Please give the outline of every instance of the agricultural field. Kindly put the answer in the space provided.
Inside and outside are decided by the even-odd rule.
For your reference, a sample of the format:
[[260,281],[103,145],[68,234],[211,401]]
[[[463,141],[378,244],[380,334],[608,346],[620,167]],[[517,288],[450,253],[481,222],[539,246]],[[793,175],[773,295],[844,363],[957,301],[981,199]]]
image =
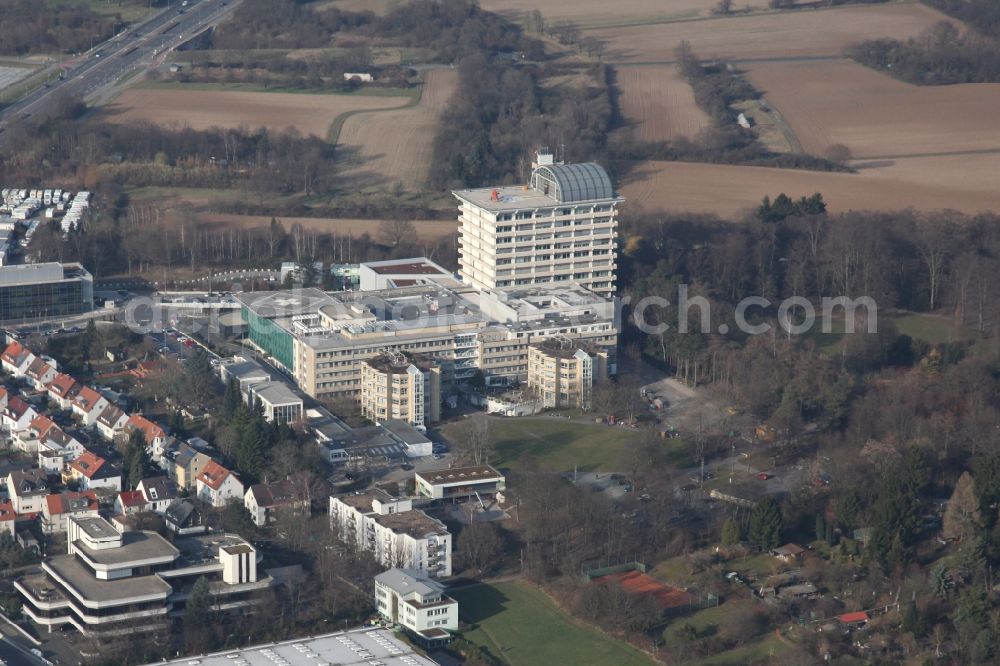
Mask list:
[[408,97],[355,94],[308,94],[209,89],[189,89],[185,85],[165,88],[140,86],[128,89],[112,103],[103,108],[97,118],[104,121],[124,123],[138,121],[147,121],[164,126],[189,127],[200,130],[212,127],[265,127],[275,130],[293,128],[305,135],[327,137],[329,129],[341,114],[373,109],[384,109],[403,106],[410,102]]
[[[700,16],[709,16],[718,0],[621,0],[615,3],[609,3],[603,0],[482,0],[480,4],[484,9],[495,12],[517,21],[524,21],[536,9],[543,13],[545,20],[553,23],[562,20],[569,20],[581,27],[592,27],[618,25],[623,23],[660,22],[688,19]],[[766,0],[752,0],[749,5],[766,6]]]
[[425,185],[432,163],[434,140],[439,129],[441,116],[457,87],[457,71],[448,69],[429,71],[419,100],[415,105],[395,110],[354,113],[343,122],[337,140],[340,155],[346,159],[345,175],[357,179],[359,187],[401,183],[409,190],[421,190]]
[[[911,207],[918,210],[952,209],[967,213],[976,213],[1000,207],[1000,193],[995,186],[995,174],[1000,167],[1000,154],[899,159],[854,164],[860,173],[837,173],[717,164],[670,162],[645,162],[637,165],[619,187],[630,204],[650,210],[708,213],[731,217],[756,208],[765,194],[772,196],[782,192],[795,198],[821,191],[831,212],[851,210],[897,210]],[[978,166],[963,166],[967,160]],[[954,165],[958,171],[944,171]]]
[[674,60],[674,50],[680,42],[687,40],[700,58],[758,59],[779,56],[786,58],[810,56],[839,56],[846,46],[862,41],[882,37],[904,39],[915,35],[941,21],[948,20],[944,15],[918,3],[893,4],[884,5],[846,6],[828,9],[710,18],[661,24],[639,23],[625,27],[588,30],[583,35],[597,37],[605,43],[604,59],[609,62],[670,62]]
[[513,666],[549,666],[555,664],[613,664],[617,666],[650,666],[655,663],[640,651],[577,622],[564,612],[541,591],[530,584],[519,582],[505,582],[491,585],[481,584],[448,591],[458,601],[460,618],[473,627],[461,633],[464,639],[485,649],[503,663]]
[[820,156],[832,144],[846,144],[856,158],[911,155],[969,150],[1000,149],[1000,127],[996,122],[996,110],[1000,105],[1000,84],[969,84],[942,86],[918,86],[909,84],[850,61],[784,62],[754,63],[747,67],[749,80],[784,117],[806,152]]
[[[366,232],[373,236],[377,234],[381,220],[374,219],[327,218],[309,217],[280,217],[279,219],[286,230],[297,224],[305,230],[331,234],[359,236]],[[206,229],[229,228],[239,228],[246,229],[268,227],[272,216],[262,216],[210,213],[203,213],[198,216]],[[434,241],[457,231],[457,222],[444,220],[413,220],[420,241]]]
[[650,66],[618,67],[615,71],[615,83],[620,92],[619,103],[622,116],[639,141],[666,141],[682,137],[693,138],[710,126],[710,119],[696,104],[692,88],[673,65],[652,65]]

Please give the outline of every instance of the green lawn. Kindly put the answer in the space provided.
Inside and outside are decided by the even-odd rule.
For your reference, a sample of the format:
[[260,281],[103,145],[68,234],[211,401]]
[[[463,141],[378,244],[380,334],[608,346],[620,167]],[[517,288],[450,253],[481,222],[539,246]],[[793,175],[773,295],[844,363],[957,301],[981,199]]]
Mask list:
[[698,662],[705,666],[743,666],[749,663],[759,663],[766,659],[777,657],[788,647],[772,634],[765,634],[749,644],[711,656]]
[[[593,471],[610,472],[623,470],[625,454],[629,446],[635,443],[639,435],[634,430],[556,418],[539,417],[497,418],[491,421],[491,431],[497,456],[491,462],[502,467],[526,470],[571,471],[575,467],[580,471]],[[463,423],[459,422],[443,428],[445,435],[454,440],[460,439]]]
[[338,91],[331,89],[287,87],[277,86],[267,86],[258,83],[236,82],[188,82],[173,80],[145,80],[136,87],[151,89],[170,89],[212,91],[232,91],[270,93],[284,93],[373,97],[397,97],[404,98],[410,102],[418,101],[421,91],[420,85],[409,88],[397,87],[368,87],[362,86],[350,91]]
[[484,648],[510,666],[552,666],[564,664],[585,665],[610,664],[617,666],[649,666],[655,662],[638,650],[577,623],[554,604],[543,592],[528,584],[517,582],[477,585],[449,592],[459,603],[460,620],[472,626],[462,634],[467,641]]
[[951,317],[925,314],[907,314],[894,317],[893,320],[899,333],[908,335],[914,338],[933,344],[973,338],[975,333],[967,328],[957,326]]
[[[98,14],[110,16],[120,15],[123,21],[132,22],[142,18],[154,11],[160,11],[163,7],[150,7],[150,0],[74,0],[73,4],[83,4]],[[53,6],[64,4],[61,0],[46,0]]]

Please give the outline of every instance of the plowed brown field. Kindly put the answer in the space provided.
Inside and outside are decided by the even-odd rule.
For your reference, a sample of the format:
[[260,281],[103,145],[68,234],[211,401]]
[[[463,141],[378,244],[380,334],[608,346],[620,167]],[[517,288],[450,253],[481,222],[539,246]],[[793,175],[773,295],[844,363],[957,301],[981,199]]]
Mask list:
[[691,86],[684,80],[673,65],[657,65],[653,66],[621,67],[616,69],[616,84],[621,93],[619,100],[621,111],[626,121],[634,129],[637,139],[645,141],[664,141],[682,137],[692,138],[711,124],[708,116],[697,106]]
[[244,126],[250,128],[264,127],[277,130],[294,128],[304,135],[312,134],[324,138],[333,122],[341,114],[352,111],[398,107],[407,103],[407,98],[383,96],[254,92],[227,90],[194,90],[134,87],[128,90],[101,111],[99,119],[113,122],[149,121],[159,125],[205,129],[215,126],[229,128]]

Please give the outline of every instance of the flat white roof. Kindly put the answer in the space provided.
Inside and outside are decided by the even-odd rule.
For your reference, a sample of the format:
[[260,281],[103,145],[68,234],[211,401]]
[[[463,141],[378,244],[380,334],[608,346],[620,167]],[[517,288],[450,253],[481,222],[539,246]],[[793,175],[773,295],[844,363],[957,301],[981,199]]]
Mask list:
[[155,662],[156,666],[165,664],[178,666],[199,664],[204,666],[319,666],[323,664],[343,666],[367,666],[372,663],[380,663],[386,666],[436,666],[436,662],[415,652],[413,648],[394,637],[393,632],[378,628],[359,628],[347,632],[226,651],[203,656],[191,656],[168,662]]

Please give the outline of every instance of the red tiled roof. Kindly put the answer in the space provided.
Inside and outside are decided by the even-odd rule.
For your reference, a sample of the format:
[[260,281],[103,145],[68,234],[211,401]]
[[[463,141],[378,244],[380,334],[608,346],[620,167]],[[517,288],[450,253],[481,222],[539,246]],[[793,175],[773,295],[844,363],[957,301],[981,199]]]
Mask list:
[[[98,507],[97,497],[95,491],[85,491],[83,492],[66,492],[47,496],[46,501],[49,515],[57,515],[73,511],[88,510],[92,510],[96,511]],[[86,505],[79,501],[79,506],[75,506],[74,500],[86,500]]]
[[7,407],[7,411],[17,419],[20,419],[30,407],[30,405],[17,396],[14,396],[9,399]]
[[232,473],[214,460],[210,460],[205,466],[197,479],[214,490],[218,490],[227,477]]
[[2,354],[2,360],[7,363],[17,366],[27,353],[31,353],[25,347],[15,340],[9,344]]
[[32,420],[29,426],[32,430],[36,432],[39,438],[43,437],[56,424],[47,416],[43,415],[39,415]]
[[8,395],[8,390],[4,387],[0,386],[0,400],[6,399]]
[[73,404],[79,407],[85,412],[90,412],[102,397],[96,390],[88,386],[84,386],[73,401]]
[[143,506],[146,502],[142,492],[136,490],[134,491],[122,491],[119,496],[124,506],[131,507]]
[[842,623],[849,624],[859,623],[868,621],[869,617],[865,611],[854,612],[848,613],[838,616],[838,618]]
[[93,477],[106,462],[103,458],[90,451],[86,451],[70,464],[70,467],[89,479]]
[[17,516],[14,510],[12,502],[8,501],[0,503],[0,522],[6,522],[15,520]]
[[61,372],[48,386],[49,391],[58,397],[63,398],[69,397],[76,386],[76,380],[71,376]]
[[145,437],[147,445],[151,445],[154,440],[163,438],[167,435],[162,428],[141,415],[136,414],[129,416],[128,425],[142,431]]

